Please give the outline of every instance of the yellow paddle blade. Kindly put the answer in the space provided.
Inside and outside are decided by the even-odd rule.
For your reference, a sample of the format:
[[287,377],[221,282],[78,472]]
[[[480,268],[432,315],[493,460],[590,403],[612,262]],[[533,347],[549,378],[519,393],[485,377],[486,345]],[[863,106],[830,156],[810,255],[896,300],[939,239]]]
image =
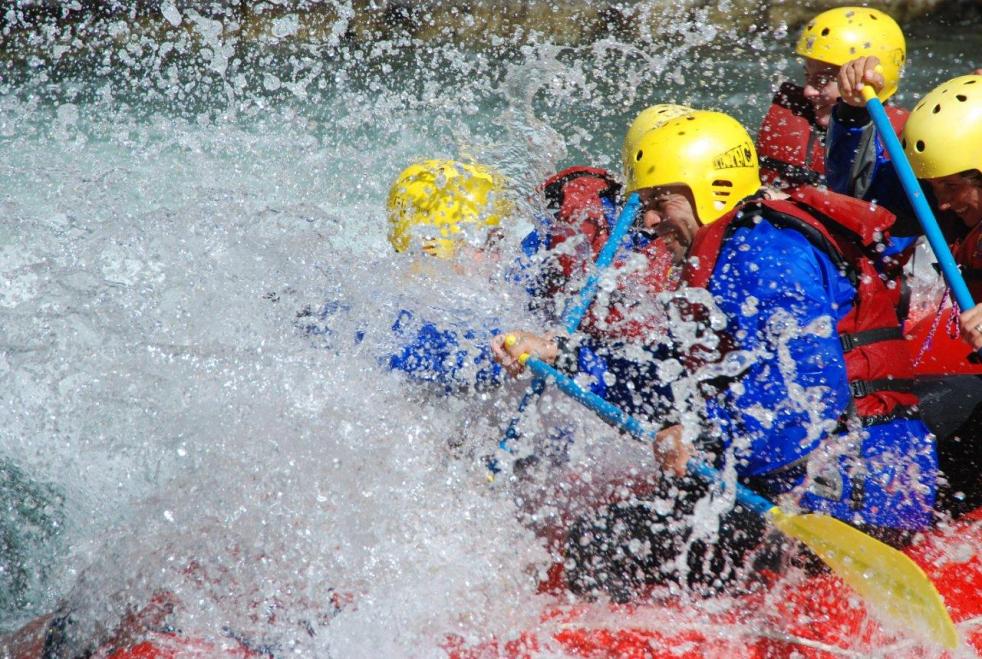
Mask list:
[[940,595],[920,567],[905,554],[832,517],[816,514],[791,515],[775,507],[767,512],[775,526],[784,533],[803,542],[868,603],[873,611],[906,628],[919,631],[923,636],[947,648],[954,649],[958,642],[957,632]]

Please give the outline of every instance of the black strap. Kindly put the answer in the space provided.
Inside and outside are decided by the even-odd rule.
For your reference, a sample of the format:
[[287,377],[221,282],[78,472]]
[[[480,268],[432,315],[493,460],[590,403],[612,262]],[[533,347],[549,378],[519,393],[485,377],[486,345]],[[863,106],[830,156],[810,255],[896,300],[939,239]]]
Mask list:
[[886,341],[899,340],[904,338],[902,327],[897,326],[893,327],[886,327],[867,330],[854,333],[839,334],[840,343],[844,352],[847,353],[856,348],[880,342]]
[[876,392],[885,391],[906,393],[912,391],[913,385],[913,379],[893,378],[887,378],[878,380],[858,380],[849,382],[849,387],[853,398],[862,398]]
[[789,183],[798,184],[804,184],[817,186],[825,184],[825,176],[811,169],[803,166],[795,165],[772,158],[768,156],[759,156],[759,163],[761,168],[777,172],[781,179]]
[[914,420],[920,418],[920,410],[915,406],[906,406],[898,405],[890,412],[882,414],[865,416],[857,416],[862,427],[866,428],[877,425],[891,422],[898,419],[909,419]]
[[621,189],[622,185],[608,175],[602,175],[597,172],[578,169],[550,182],[544,189],[547,202],[547,207],[551,210],[557,210],[562,206],[566,187],[571,182],[582,177],[591,177],[603,180],[608,185],[600,196],[607,196],[615,200]]

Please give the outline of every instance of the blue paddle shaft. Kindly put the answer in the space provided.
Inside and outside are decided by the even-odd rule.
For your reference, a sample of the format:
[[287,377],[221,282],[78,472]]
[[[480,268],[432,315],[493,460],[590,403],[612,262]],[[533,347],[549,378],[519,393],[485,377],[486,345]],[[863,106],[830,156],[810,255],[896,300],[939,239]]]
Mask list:
[[611,232],[597,258],[595,264],[595,270],[589,277],[579,293],[579,300],[577,304],[567,310],[564,325],[568,333],[574,333],[578,328],[582,320],[592,303],[599,285],[599,281],[605,269],[612,263],[617,251],[634,221],[640,207],[640,199],[638,193],[632,193],[622,210]]
[[[634,221],[640,207],[640,196],[636,193],[632,193],[623,208],[595,263],[595,269],[579,293],[578,303],[569,308],[565,315],[564,326],[569,334],[575,333],[592,303],[603,272],[612,262],[620,245]],[[530,403],[541,394],[544,388],[544,381],[537,377],[521,399],[515,416],[511,419],[499,445],[501,450],[509,451],[509,442],[518,437],[517,426],[523,413]],[[492,460],[489,466],[493,473],[498,471],[496,462]]]
[[[949,286],[962,311],[967,311],[975,306],[970,292],[958,267],[908,160],[900,142],[879,99],[874,95],[866,99],[866,107],[890,156],[894,168],[922,227]],[[950,148],[956,149],[962,146],[952,144]]]
[[[551,380],[565,393],[595,413],[607,422],[627,432],[640,441],[649,442],[654,440],[655,433],[644,429],[639,421],[601,397],[579,386],[570,378],[544,362],[535,358],[529,357],[524,364],[539,378]],[[742,505],[762,515],[773,509],[775,504],[737,482],[736,487],[736,499]],[[720,473],[715,469],[704,463],[690,459],[686,465],[689,472],[711,483],[723,482]]]

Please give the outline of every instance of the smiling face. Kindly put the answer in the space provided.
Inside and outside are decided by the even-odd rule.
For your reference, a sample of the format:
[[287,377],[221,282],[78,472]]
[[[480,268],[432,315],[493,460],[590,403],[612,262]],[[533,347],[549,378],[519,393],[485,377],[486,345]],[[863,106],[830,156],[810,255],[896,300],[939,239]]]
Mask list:
[[638,191],[644,210],[639,222],[642,230],[660,237],[671,253],[675,264],[680,264],[685,258],[694,237],[700,226],[695,213],[695,206],[689,187],[682,185],[670,185],[644,189]]
[[837,78],[840,67],[806,57],[804,64],[804,71],[805,77],[803,89],[803,94],[814,109],[816,124],[823,128],[828,128],[832,111],[839,97]]
[[937,199],[941,210],[952,210],[969,227],[975,227],[982,219],[982,173],[977,171],[970,173],[958,173],[928,180]]

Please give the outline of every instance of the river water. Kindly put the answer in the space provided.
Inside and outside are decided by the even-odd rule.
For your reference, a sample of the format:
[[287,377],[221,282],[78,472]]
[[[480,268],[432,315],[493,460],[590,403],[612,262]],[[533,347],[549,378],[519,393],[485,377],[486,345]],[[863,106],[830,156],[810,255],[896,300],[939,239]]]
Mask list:
[[[160,31],[122,20],[100,24],[99,39],[82,55],[61,53],[69,31],[37,34],[33,53],[9,53],[0,82],[0,562],[0,632],[59,607],[71,613],[75,639],[94,638],[163,591],[180,601],[169,622],[186,634],[215,640],[237,636],[284,654],[351,656],[436,655],[450,633],[474,641],[509,637],[534,623],[547,600],[534,592],[550,556],[528,521],[556,511],[504,483],[488,486],[482,456],[491,451],[523,385],[448,397],[388,372],[377,359],[393,347],[390,326],[401,308],[420,310],[435,320],[529,326],[520,296],[493,267],[463,274],[434,265],[420,278],[419,264],[391,253],[385,239],[385,194],[397,172],[422,157],[458,157],[492,164],[510,178],[520,218],[506,228],[506,244],[516,246],[537,209],[533,189],[544,176],[572,163],[618,168],[621,135],[636,111],[658,101],[725,108],[755,128],[778,81],[801,72],[786,32],[729,35],[706,25],[682,24],[641,44],[605,41],[560,47],[528,36],[480,50],[407,39],[358,46],[331,37],[300,39],[290,18],[262,40],[229,39],[220,14],[207,17],[165,3],[164,19],[180,30]],[[979,65],[982,40],[976,26],[916,26],[910,40],[910,69],[898,100],[904,106],[941,80]],[[645,453],[560,399],[548,396],[528,424],[540,430],[565,415],[578,427],[571,469],[587,480],[646,461]]]

